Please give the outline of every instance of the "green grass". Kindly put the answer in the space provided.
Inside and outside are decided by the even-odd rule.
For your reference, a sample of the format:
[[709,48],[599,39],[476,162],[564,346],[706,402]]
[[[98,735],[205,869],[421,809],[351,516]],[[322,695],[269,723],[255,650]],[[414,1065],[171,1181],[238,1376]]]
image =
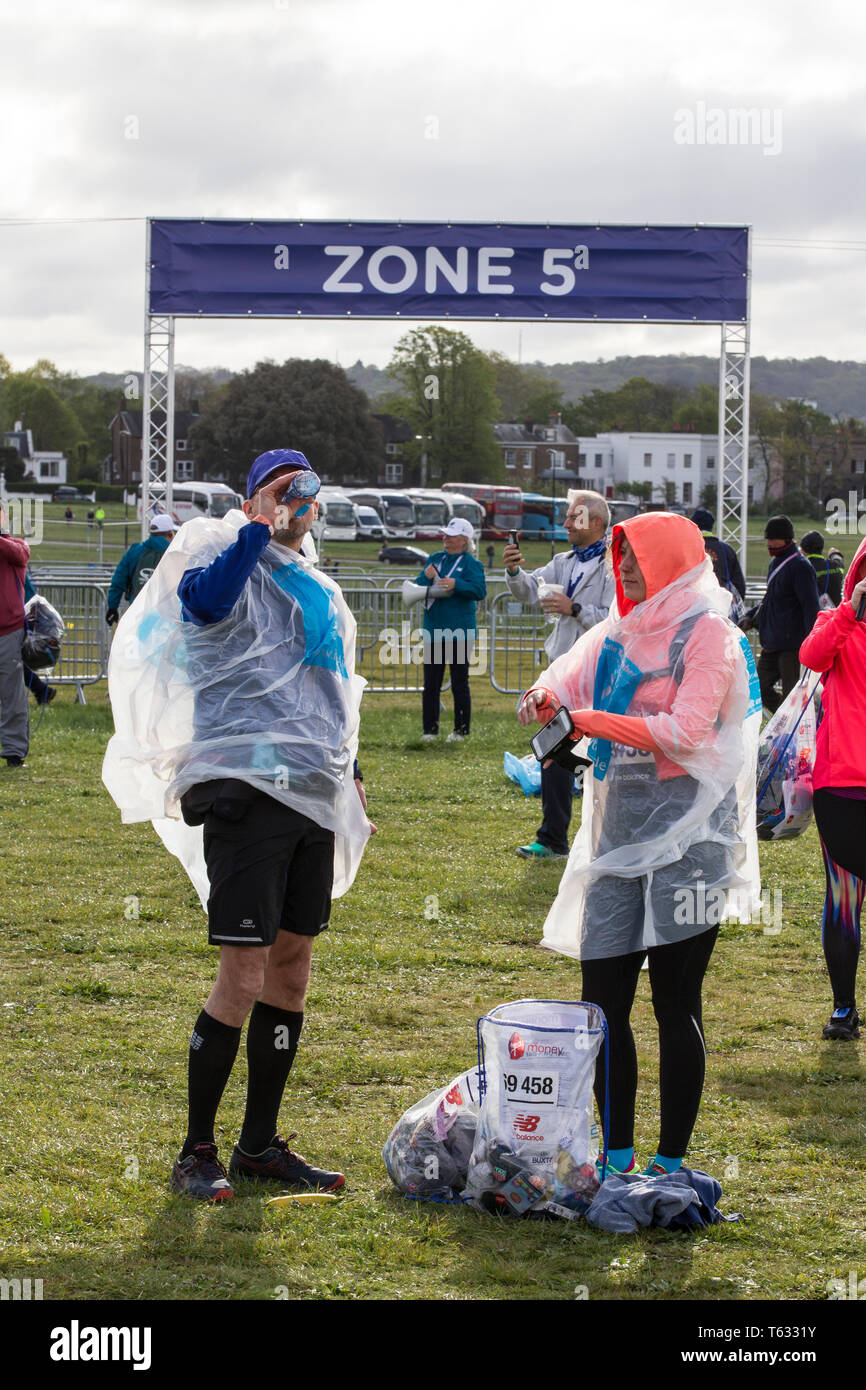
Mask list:
[[[570,1299],[579,1284],[595,1299],[821,1299],[829,1281],[863,1269],[863,1117],[866,1094],[860,1046],[823,1043],[819,1031],[830,1010],[819,929],[823,882],[814,828],[800,841],[762,847],[766,886],[782,890],[784,923],[778,936],[738,924],[724,929],[706,984],[708,1081],[690,1158],[723,1181],[722,1209],[742,1211],[747,1220],[686,1237],[655,1231],[623,1239],[568,1225],[505,1223],[472,1212],[405,1202],[391,1187],[379,1154],[392,1124],[411,1103],[474,1062],[476,1017],[498,1003],[525,996],[578,998],[579,969],[536,945],[562,865],[524,863],[512,851],[535,831],[540,809],[502,777],[502,749],[522,751],[527,737],[514,720],[513,702],[475,681],[473,738],[464,745],[420,744],[420,698],[376,695],[365,699],[361,750],[372,817],[379,826],[352,892],[334,906],[331,928],[317,944],[305,1031],[282,1114],[308,1156],[348,1172],[348,1196],[336,1206],[277,1211],[253,1191],[226,1209],[204,1209],[167,1194],[166,1179],[184,1129],[187,1038],[213,978],[217,954],[207,946],[205,919],[187,879],[147,825],[125,826],[100,784],[100,763],[112,724],[103,686],[82,707],[63,689],[35,737],[27,770],[0,774],[4,851],[0,876],[0,1020],[3,1068],[0,1274],[43,1279],[46,1299],[269,1299],[282,1289],[292,1298]],[[656,1033],[643,974],[633,1018],[641,1061],[637,1154],[651,1157],[657,1135]],[[217,1129],[225,1153],[239,1132],[246,1070],[241,1053],[220,1112]]]

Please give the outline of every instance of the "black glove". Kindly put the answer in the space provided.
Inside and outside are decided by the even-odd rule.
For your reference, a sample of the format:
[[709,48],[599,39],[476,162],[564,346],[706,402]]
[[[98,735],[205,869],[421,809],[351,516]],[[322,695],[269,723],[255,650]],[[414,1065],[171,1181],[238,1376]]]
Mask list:
[[105,617],[106,623],[110,626],[112,626],[118,622],[119,617],[118,608],[109,608],[106,612]]

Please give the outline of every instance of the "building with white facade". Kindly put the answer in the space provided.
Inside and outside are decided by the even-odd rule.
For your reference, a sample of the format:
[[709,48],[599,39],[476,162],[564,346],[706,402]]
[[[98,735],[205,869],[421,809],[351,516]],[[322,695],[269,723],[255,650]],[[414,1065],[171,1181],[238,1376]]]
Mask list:
[[[718,434],[699,434],[691,432],[651,433],[617,432],[579,438],[578,471],[582,483],[608,497],[622,496],[628,483],[652,485],[651,501],[675,503],[687,509],[699,506],[704,488],[718,483],[719,443]],[[756,440],[750,451],[754,468],[750,470],[749,501],[763,501],[765,467],[759,460]]]

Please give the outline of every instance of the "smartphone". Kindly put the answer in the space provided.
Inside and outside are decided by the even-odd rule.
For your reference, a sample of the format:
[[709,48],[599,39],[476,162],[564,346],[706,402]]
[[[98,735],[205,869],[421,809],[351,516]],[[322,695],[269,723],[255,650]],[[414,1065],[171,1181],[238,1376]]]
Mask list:
[[538,761],[542,762],[549,758],[568,738],[570,734],[574,732],[574,726],[569,712],[565,707],[561,707],[553,718],[537,733],[530,740],[532,749]]
[[518,544],[519,532],[516,530],[510,530],[508,534],[509,536],[509,544],[516,547]]

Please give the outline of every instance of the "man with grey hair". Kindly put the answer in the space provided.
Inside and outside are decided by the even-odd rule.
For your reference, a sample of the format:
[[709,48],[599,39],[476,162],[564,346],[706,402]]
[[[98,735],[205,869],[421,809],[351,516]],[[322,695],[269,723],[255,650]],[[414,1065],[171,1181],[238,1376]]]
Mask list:
[[[546,613],[555,615],[555,621],[544,648],[551,662],[568,650],[583,633],[607,616],[615,591],[614,576],[605,566],[606,534],[611,520],[607,501],[595,491],[569,490],[565,526],[572,549],[555,555],[549,563],[530,573],[520,569],[523,558],[518,546],[506,545],[503,556],[506,567],[506,579],[511,593],[524,604],[539,604]],[[568,834],[573,798],[573,773],[553,763],[541,771],[543,821],[533,842],[517,848],[519,856],[536,860],[568,856]]]

